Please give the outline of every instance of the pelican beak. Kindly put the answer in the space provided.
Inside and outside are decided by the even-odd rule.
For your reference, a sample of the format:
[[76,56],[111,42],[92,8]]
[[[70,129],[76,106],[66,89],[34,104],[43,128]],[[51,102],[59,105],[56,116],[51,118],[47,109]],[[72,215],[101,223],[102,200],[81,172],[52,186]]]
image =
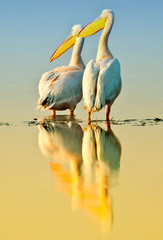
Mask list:
[[97,18],[93,21],[91,22],[87,25],[79,32],[78,37],[84,38],[94,34],[96,33],[105,27],[106,19],[106,18],[99,17]]
[[62,43],[54,52],[51,57],[50,56],[49,62],[51,62],[55,59],[57,58],[70,48],[74,45],[76,40],[76,36],[73,36],[71,33]]

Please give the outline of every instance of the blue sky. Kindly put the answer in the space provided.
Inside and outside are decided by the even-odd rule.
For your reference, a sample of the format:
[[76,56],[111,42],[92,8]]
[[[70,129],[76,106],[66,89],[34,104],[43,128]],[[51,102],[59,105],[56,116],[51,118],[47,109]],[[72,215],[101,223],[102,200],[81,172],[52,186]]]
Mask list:
[[[121,101],[127,101],[126,97],[130,98],[135,92],[135,97],[133,101],[136,101],[136,95],[138,94],[143,97],[143,93],[158,95],[160,101],[162,95],[163,85],[162,77],[163,33],[163,13],[162,15],[163,4],[162,0],[142,1],[121,0],[103,1],[86,0],[82,1],[34,1],[30,0],[26,1],[6,1],[0,2],[0,26],[1,36],[0,40],[1,50],[0,62],[1,68],[1,77],[0,81],[1,87],[0,94],[4,103],[13,102],[9,100],[8,93],[16,100],[19,94],[19,99],[26,101],[30,97],[34,101],[38,97],[37,88],[38,82],[42,73],[55,67],[69,64],[72,49],[50,64],[48,61],[52,53],[71,31],[71,27],[75,24],[80,24],[85,25],[101,14],[101,11],[106,8],[111,9],[115,12],[115,23],[112,30],[109,41],[109,46],[114,56],[120,60],[123,78],[123,91]],[[99,39],[101,32],[86,39],[82,54],[85,64],[91,59],[95,58]]]

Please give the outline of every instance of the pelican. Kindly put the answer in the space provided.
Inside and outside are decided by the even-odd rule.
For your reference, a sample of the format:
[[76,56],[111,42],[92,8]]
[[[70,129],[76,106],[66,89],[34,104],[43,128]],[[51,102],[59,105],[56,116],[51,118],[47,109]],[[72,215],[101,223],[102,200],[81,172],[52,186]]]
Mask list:
[[84,102],[86,108],[88,112],[88,124],[91,120],[91,112],[99,111],[103,107],[107,104],[106,116],[106,120],[109,120],[111,106],[119,94],[121,90],[121,85],[122,85],[121,81],[120,66],[118,59],[114,58],[107,45],[108,39],[113,25],[114,19],[114,13],[110,10],[106,9],[102,11],[101,15],[82,29],[78,36],[84,38],[94,34],[100,30],[104,28],[100,39],[97,53],[96,60],[90,60],[86,67],[83,77],[83,81],[82,85]]
[[84,39],[76,35],[81,31],[82,27],[81,25],[74,25],[72,28],[71,33],[55,51],[52,55],[49,61],[50,62],[57,58],[61,55],[67,50],[74,45],[73,51],[69,65],[67,66],[58,67],[51,71],[44,73],[42,76],[38,86],[40,97],[38,101],[38,105],[36,109],[39,110],[45,110],[47,109],[52,110],[52,113],[55,117],[55,110],[63,110],[70,109],[70,115],[73,115],[74,110],[77,104],[81,100],[82,96],[82,79],[84,71],[85,66],[81,57],[81,52],[83,47]]

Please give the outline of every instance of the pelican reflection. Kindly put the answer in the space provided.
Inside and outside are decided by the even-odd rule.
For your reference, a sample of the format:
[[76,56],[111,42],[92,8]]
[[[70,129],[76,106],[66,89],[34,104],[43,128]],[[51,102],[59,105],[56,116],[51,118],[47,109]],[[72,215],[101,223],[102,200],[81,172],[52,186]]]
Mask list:
[[82,161],[82,145],[83,131],[81,127],[78,123],[74,122],[66,122],[62,120],[62,122],[58,122],[46,121],[39,125],[39,130],[38,143],[41,151],[44,155],[48,155],[54,158],[49,161],[50,167],[57,182],[59,187],[63,192],[67,192],[71,197],[72,201],[72,205],[75,209],[76,204],[77,206],[80,193],[80,182],[81,177],[80,177]]
[[112,205],[109,190],[110,189],[113,176],[119,171],[120,163],[121,150],[121,146],[119,141],[114,134],[111,129],[106,131],[100,127],[96,125],[90,126],[84,129],[84,134],[82,146],[83,166],[83,183],[86,195],[91,193],[94,198],[94,204],[91,203],[88,197],[85,197],[85,207],[95,214],[100,221],[102,229],[104,230],[109,228],[112,222],[113,217],[112,216]]
[[89,126],[83,130],[77,122],[66,123],[60,122],[61,123],[53,122],[44,122],[39,127],[39,136],[38,140],[40,149],[43,154],[52,156],[53,160],[50,160],[50,167],[60,190],[66,193],[70,196],[73,210],[74,209],[80,208],[87,212],[101,224],[102,229],[109,229],[113,219],[112,208],[112,203],[109,191],[113,184],[112,183],[114,178],[119,171],[120,166],[121,146],[119,141],[116,137],[111,129],[106,131],[97,125]]
[[39,125],[39,134],[38,141],[41,152],[45,155],[52,155],[54,159],[58,162],[63,161],[67,161],[73,158],[79,161],[82,161],[81,154],[81,150],[83,131],[79,124],[68,122],[70,123],[46,121]]

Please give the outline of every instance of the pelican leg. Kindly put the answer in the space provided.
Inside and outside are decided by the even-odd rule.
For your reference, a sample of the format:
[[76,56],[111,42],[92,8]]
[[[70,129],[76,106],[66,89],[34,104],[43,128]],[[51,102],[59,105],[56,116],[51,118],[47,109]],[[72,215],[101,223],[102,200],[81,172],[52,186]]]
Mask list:
[[52,110],[52,116],[55,117],[56,113],[56,111],[54,110]]
[[71,110],[70,108],[70,116],[73,116],[74,114],[74,110]]
[[111,128],[110,125],[110,121],[106,121],[106,126],[108,132]]
[[90,125],[91,119],[91,111],[88,111],[88,120],[87,121],[88,125]]
[[106,119],[108,122],[110,113],[111,108],[108,104],[107,106],[106,115]]

